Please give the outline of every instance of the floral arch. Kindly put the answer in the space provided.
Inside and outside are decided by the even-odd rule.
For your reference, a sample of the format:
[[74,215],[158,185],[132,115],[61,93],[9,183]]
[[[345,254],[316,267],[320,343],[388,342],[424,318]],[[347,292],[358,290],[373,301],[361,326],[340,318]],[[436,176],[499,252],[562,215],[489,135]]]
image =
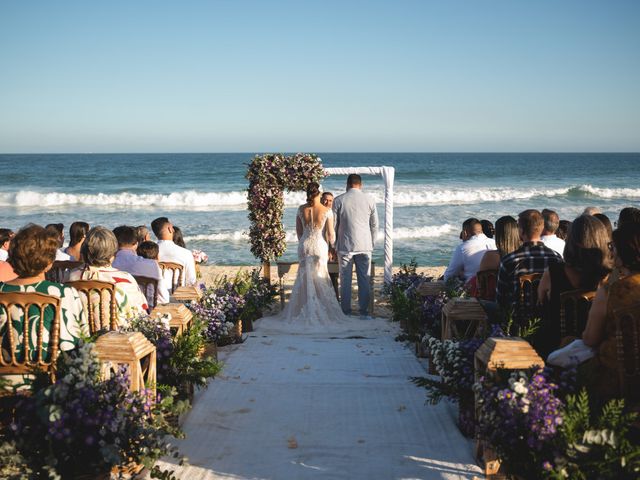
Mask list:
[[310,182],[320,182],[326,175],[347,175],[352,173],[382,176],[385,183],[385,242],[384,246],[385,264],[385,283],[391,282],[392,276],[393,254],[393,186],[395,170],[393,167],[357,167],[324,169],[321,163],[321,159],[314,154],[305,154],[299,153],[294,155],[272,154],[256,155],[248,167],[246,177],[249,181],[248,196],[249,219],[251,223],[249,234],[252,254],[263,262],[267,263],[275,260],[284,254],[286,247],[286,235],[282,223],[285,191],[304,191]]

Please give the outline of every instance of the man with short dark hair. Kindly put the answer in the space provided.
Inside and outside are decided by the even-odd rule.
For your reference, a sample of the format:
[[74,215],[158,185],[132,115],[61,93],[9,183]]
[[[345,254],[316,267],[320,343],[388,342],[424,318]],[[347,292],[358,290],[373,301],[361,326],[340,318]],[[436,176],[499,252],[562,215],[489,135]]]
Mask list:
[[112,230],[118,242],[118,250],[112,265],[115,268],[129,273],[134,276],[144,276],[158,280],[158,303],[168,303],[170,300],[169,292],[165,284],[160,267],[156,261],[147,259],[137,255],[136,250],[138,246],[138,240],[136,228],[129,226],[119,226]]
[[[183,265],[184,269],[183,281],[185,285],[194,285],[197,281],[195,263],[192,252],[185,248],[176,245],[173,241],[174,227],[167,217],[158,217],[151,224],[152,230],[158,239],[159,253],[159,261],[174,262]],[[165,279],[170,283],[169,275],[172,273],[167,270]]]
[[11,240],[15,234],[12,230],[5,228],[0,228],[0,261],[6,261],[8,257],[8,252]]
[[545,246],[541,239],[541,235],[544,228],[544,218],[538,210],[525,210],[519,214],[518,221],[519,234],[523,244],[519,249],[503,257],[500,262],[496,293],[496,301],[503,307],[509,308],[515,304],[519,290],[519,276],[534,273],[543,273],[551,263],[563,263],[562,257],[555,251]]
[[541,240],[546,246],[555,251],[562,256],[564,253],[565,241],[557,237],[556,234],[560,224],[560,220],[558,215],[554,210],[544,209],[542,213],[544,220],[544,228],[542,233]]
[[463,224],[463,228],[460,236],[463,242],[458,245],[454,251],[450,262],[444,274],[445,281],[455,277],[462,279],[466,284],[478,271],[482,258],[487,251],[496,249],[495,241],[489,238],[483,233],[481,222],[475,218],[469,218]]

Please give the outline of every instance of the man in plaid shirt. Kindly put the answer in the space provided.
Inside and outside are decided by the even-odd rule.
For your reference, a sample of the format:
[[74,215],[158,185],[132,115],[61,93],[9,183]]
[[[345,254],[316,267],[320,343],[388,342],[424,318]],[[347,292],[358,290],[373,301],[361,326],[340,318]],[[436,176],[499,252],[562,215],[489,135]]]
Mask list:
[[496,302],[505,309],[515,305],[519,290],[519,277],[526,274],[543,273],[551,263],[563,263],[562,256],[542,243],[541,236],[544,226],[544,218],[539,211],[531,209],[520,213],[518,219],[519,234],[524,244],[515,251],[505,256],[501,259],[498,276],[496,292]]

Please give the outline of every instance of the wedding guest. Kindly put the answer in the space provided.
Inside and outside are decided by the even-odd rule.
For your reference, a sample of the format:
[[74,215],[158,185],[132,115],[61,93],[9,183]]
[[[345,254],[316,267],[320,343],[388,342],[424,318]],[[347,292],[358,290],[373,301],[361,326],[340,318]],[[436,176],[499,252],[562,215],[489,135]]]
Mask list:
[[80,253],[82,244],[84,241],[89,230],[89,224],[85,222],[75,222],[71,224],[69,231],[70,242],[68,247],[63,251],[71,257],[70,259],[74,261],[81,261],[81,257]]
[[482,229],[483,233],[487,236],[487,238],[493,239],[494,238],[495,230],[494,226],[492,222],[488,220],[481,220]]
[[616,329],[614,311],[631,305],[637,302],[640,297],[640,223],[626,223],[613,232],[613,238],[611,246],[615,265],[620,271],[620,278],[616,281],[602,284],[598,289],[590,310],[587,324],[582,336],[583,343],[595,349],[596,353],[587,368],[593,379],[592,386],[597,393],[604,397],[608,397],[619,392],[618,377],[618,370],[619,366],[617,362],[615,333]]
[[485,252],[480,263],[479,270],[498,270],[500,263],[500,258],[518,249],[522,244],[519,233],[517,221],[512,216],[503,216],[496,221],[495,228],[495,236],[494,240],[496,245],[496,249]]
[[[73,288],[46,280],[45,275],[54,262],[59,243],[58,235],[38,225],[28,225],[19,231],[14,237],[10,247],[9,262],[18,277],[5,282],[0,282],[0,292],[32,292],[55,296],[61,299],[61,309],[59,339],[59,350],[64,351],[71,350],[78,345],[80,338],[89,334],[87,319],[78,292]],[[11,323],[16,339],[16,353],[19,359],[24,357],[24,341],[23,336],[25,320],[21,310],[12,308]],[[52,326],[54,312],[50,306],[44,309],[44,328],[46,333],[41,337],[45,347],[51,339],[49,332]],[[0,309],[0,337],[4,338],[8,324],[6,311]],[[37,336],[32,335],[29,341],[29,351],[33,361],[37,358]],[[30,377],[14,376],[9,380],[17,387],[30,383]],[[39,320],[38,316],[30,317],[30,323]]]
[[158,261],[159,249],[158,244],[152,241],[145,241],[138,245],[137,252],[138,255],[143,258]]
[[568,237],[568,233],[571,227],[571,221],[565,220],[560,220],[559,225],[559,226],[556,232],[556,236],[561,239],[566,241],[567,237]]
[[519,290],[519,277],[526,274],[543,273],[552,263],[562,263],[562,258],[558,253],[544,245],[541,240],[541,235],[544,228],[544,218],[539,211],[531,209],[520,213],[518,219],[518,228],[523,245],[512,253],[501,258],[498,274],[496,293],[496,301],[502,308],[509,309],[513,307],[517,301]]
[[17,276],[13,270],[9,262],[0,260],[0,282],[6,282],[15,279]]
[[624,223],[640,223],[640,209],[633,207],[627,207],[620,210],[619,217],[616,223],[617,227],[621,227]]
[[134,276],[144,276],[158,280],[158,303],[169,303],[169,292],[164,282],[162,272],[157,261],[144,258],[138,255],[136,251],[138,247],[136,228],[128,226],[118,226],[113,231],[118,243],[118,250],[112,264],[113,268],[129,273]]
[[2,228],[0,231],[0,261],[6,261],[8,257],[8,253],[11,241],[15,233],[11,229]]
[[64,243],[64,225],[61,223],[54,224],[49,224],[44,227],[53,233],[57,234],[58,242],[58,247],[55,260],[58,261],[71,261],[71,256],[64,252],[62,248]]
[[545,357],[560,345],[560,295],[567,291],[579,289],[592,291],[597,289],[607,277],[613,268],[613,259],[609,250],[609,236],[606,228],[603,223],[594,216],[581,215],[572,222],[571,230],[565,248],[564,263],[552,263],[543,275],[538,288],[538,300],[543,306],[542,322],[534,336],[533,344],[539,354]]
[[182,232],[180,228],[174,225],[173,241],[175,244],[181,247],[187,249]]
[[147,241],[151,241],[151,236],[150,232],[146,226],[142,225],[137,227],[136,228],[137,236],[139,245]]
[[[159,217],[154,220],[151,225],[153,231],[158,239],[159,253],[159,261],[175,262],[183,265],[184,269],[183,282],[187,285],[193,285],[197,283],[195,263],[193,255],[191,251],[177,245],[173,241],[174,227],[167,217]],[[165,273],[165,279],[169,285],[171,272],[168,269]]]
[[87,265],[71,271],[69,277],[69,281],[82,280],[96,280],[114,283],[116,287],[116,295],[118,307],[118,318],[120,323],[126,325],[128,320],[146,312],[148,307],[146,299],[140,290],[136,281],[131,274],[114,268],[112,263],[118,250],[118,243],[114,234],[106,228],[101,226],[96,226],[89,231],[83,244],[81,254]]
[[451,260],[444,274],[445,281],[455,277],[460,277],[466,283],[477,273],[483,256],[488,250],[495,250],[496,246],[494,240],[488,238],[482,231],[482,226],[479,220],[474,218],[470,218],[463,223],[463,242],[457,246],[453,253]]
[[597,213],[597,214],[592,215],[602,222],[606,229],[608,233],[609,241],[611,240],[612,236],[613,229],[612,224],[610,220],[606,215],[601,213]]
[[591,207],[586,207],[583,212],[583,215],[593,215],[597,213],[601,213],[600,209],[597,207],[589,206]]
[[565,240],[558,238],[555,232],[558,230],[560,221],[558,214],[554,210],[544,209],[542,213],[544,220],[544,228],[542,233],[541,240],[545,245],[555,251],[562,256],[565,248]]

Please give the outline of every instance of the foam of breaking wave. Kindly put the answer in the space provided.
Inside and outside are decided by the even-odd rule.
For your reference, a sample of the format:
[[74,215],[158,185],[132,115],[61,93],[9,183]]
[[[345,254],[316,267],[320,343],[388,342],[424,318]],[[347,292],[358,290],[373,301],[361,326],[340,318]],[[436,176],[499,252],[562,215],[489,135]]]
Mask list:
[[[394,229],[393,239],[398,240],[419,239],[434,238],[448,234],[455,230],[455,226],[448,224],[438,226],[427,226],[410,228],[402,227]],[[224,242],[248,242],[249,239],[247,231],[231,231],[229,232],[223,232],[208,234],[203,234],[185,237],[185,241],[201,241]],[[286,231],[286,238],[288,243],[297,242],[296,231]],[[379,241],[383,241],[384,237],[384,231],[379,229],[377,239]]]
[[[48,207],[77,205],[96,206],[113,206],[158,207],[187,209],[192,208],[245,208],[247,199],[245,191],[218,192],[204,192],[191,190],[166,194],[139,194],[127,192],[118,193],[76,194],[57,192],[44,193],[27,190],[25,191],[0,193],[0,206],[27,207]],[[520,190],[511,188],[449,189],[438,189],[430,187],[420,188],[396,188],[394,195],[394,204],[400,206],[440,205],[468,203],[496,202],[527,199],[537,197],[551,197],[564,195],[609,198],[640,198],[640,189],[626,188],[599,188],[588,185],[552,189],[532,189]],[[304,192],[291,192],[285,194],[285,205],[291,207],[303,204],[306,200]],[[379,204],[385,200],[382,188],[376,187],[368,191]]]

